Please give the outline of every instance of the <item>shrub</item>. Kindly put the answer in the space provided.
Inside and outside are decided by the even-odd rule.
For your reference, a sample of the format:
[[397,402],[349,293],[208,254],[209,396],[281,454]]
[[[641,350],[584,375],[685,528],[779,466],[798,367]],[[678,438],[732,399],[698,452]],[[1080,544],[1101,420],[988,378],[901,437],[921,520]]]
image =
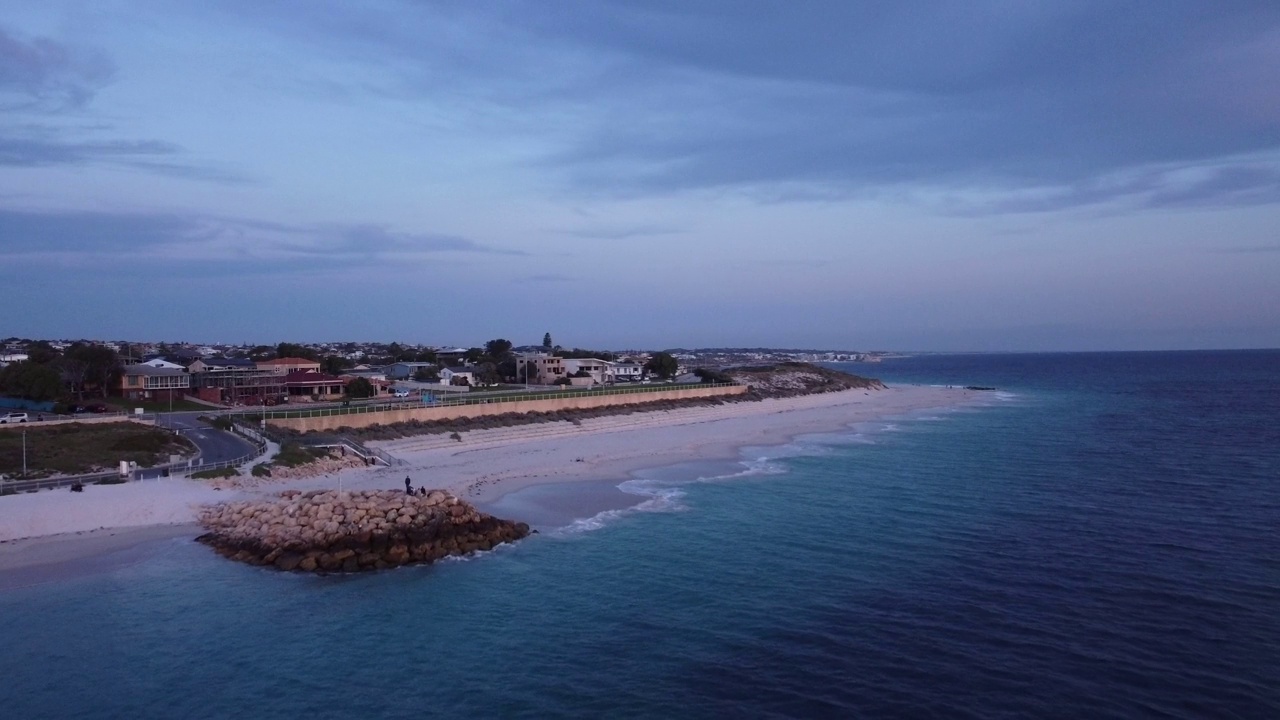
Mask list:
[[227,467],[226,468],[202,470],[191,474],[190,477],[194,479],[210,479],[235,477],[240,474],[235,468]]
[[257,477],[271,477],[271,473],[269,465],[265,463],[259,463],[254,465],[251,471],[252,476]]

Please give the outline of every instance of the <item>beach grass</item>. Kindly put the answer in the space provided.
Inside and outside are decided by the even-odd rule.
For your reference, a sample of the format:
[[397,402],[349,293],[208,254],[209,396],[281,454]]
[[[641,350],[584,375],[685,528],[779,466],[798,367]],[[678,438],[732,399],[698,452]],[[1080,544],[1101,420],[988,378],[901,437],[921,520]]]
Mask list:
[[[169,431],[151,426],[126,421],[106,423],[73,423],[29,426],[25,433],[25,461],[27,476],[40,477],[55,474],[83,474],[114,468],[121,461],[135,462],[141,467],[148,467],[167,462],[170,454],[186,455],[195,451],[188,441]],[[0,432],[0,474],[19,476],[23,473],[24,434],[19,431]]]

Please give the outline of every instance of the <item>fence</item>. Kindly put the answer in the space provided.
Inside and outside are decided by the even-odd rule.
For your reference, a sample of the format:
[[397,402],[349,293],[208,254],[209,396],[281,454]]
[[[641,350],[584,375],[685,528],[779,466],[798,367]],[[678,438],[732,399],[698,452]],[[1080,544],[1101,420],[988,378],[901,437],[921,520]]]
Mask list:
[[111,484],[133,480],[155,479],[166,476],[182,477],[197,472],[239,466],[260,456],[267,450],[267,440],[257,431],[237,425],[234,430],[254,443],[254,451],[232,459],[215,463],[199,463],[200,456],[183,461],[139,469],[127,477],[121,476],[118,471],[112,471],[82,475],[51,478],[8,480],[0,484],[0,496],[50,488],[67,487],[76,484],[96,484],[106,481]]
[[608,388],[562,391],[542,391],[476,395],[435,400],[429,403],[383,402],[359,405],[324,407],[304,410],[238,411],[227,415],[255,419],[264,418],[268,420],[277,419],[303,418],[383,412],[390,410],[402,410],[420,407],[453,407],[471,405],[508,403],[532,400],[546,400],[617,395],[636,395],[689,388],[708,388],[735,387],[736,383],[693,383],[687,384],[659,383],[640,387]]
[[349,438],[340,436],[313,442],[305,443],[310,447],[323,447],[327,448],[344,447],[362,458],[367,460],[372,459],[387,466],[403,465],[405,462],[381,450],[369,447]]

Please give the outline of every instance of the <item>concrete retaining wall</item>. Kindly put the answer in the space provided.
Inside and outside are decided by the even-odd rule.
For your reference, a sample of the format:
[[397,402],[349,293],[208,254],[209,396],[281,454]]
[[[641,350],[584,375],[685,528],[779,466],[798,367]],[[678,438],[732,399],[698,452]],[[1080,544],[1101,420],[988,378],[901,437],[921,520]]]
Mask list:
[[366,427],[378,424],[384,425],[403,422],[437,420],[464,417],[470,418],[509,413],[552,412],[564,409],[583,409],[673,400],[739,395],[748,392],[747,386],[713,387],[690,386],[668,390],[629,394],[565,397],[541,400],[527,400],[440,407],[417,407],[376,412],[340,414],[298,418],[268,419],[269,424],[301,432],[334,430],[341,427]]

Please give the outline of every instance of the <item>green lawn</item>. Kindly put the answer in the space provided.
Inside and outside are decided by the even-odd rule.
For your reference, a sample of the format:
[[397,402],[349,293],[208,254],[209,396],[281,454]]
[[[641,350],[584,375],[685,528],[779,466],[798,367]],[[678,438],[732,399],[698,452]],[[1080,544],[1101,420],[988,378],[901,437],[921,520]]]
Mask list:
[[[28,476],[43,476],[57,473],[68,474],[83,474],[116,467],[121,460],[136,462],[141,468],[167,463],[171,454],[190,454],[195,449],[184,439],[169,431],[137,423],[123,421],[106,423],[66,423],[43,425],[30,423],[24,426]],[[13,477],[22,474],[23,431],[16,429],[0,429],[0,473]]]
[[198,411],[211,411],[215,409],[209,406],[184,400],[173,400],[172,405],[167,401],[137,401],[113,397],[100,402],[107,404],[111,409],[132,413],[135,408],[141,407],[147,413],[169,412],[171,408],[175,412]]

